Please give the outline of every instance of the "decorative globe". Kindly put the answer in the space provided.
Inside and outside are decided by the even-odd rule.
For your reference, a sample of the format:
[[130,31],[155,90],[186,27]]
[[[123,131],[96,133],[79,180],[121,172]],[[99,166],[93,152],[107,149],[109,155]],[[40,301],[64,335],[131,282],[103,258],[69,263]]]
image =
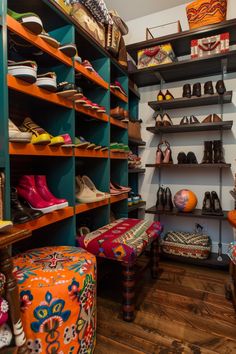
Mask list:
[[196,206],[198,201],[196,195],[190,190],[186,189],[182,189],[175,194],[174,199],[174,203],[177,209],[182,212],[191,212]]

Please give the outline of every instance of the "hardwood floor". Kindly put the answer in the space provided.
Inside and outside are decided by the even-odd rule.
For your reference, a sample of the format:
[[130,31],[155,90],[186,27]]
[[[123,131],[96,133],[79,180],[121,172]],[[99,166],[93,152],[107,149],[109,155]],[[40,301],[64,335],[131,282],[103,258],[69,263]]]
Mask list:
[[[121,313],[121,291],[119,273],[116,268],[103,280],[98,292],[98,310],[97,343],[95,354],[157,354],[211,354],[215,353],[224,354],[236,354],[236,322],[235,313],[231,303],[225,299],[224,285],[229,279],[228,273],[221,271],[181,264],[162,262],[160,266],[160,276],[158,280],[152,280],[149,274],[149,268],[145,271],[143,279],[140,283],[140,290],[138,290],[137,309],[136,317],[134,323],[127,323],[122,320]],[[140,266],[146,261],[145,256],[139,260]]]

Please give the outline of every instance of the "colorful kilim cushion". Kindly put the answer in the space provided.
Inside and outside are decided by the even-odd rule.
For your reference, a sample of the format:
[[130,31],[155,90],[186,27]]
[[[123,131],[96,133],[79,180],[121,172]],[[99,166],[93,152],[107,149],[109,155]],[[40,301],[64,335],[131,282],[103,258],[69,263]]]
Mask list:
[[165,236],[161,244],[163,252],[169,254],[193,258],[203,259],[207,259],[211,250],[211,241],[209,236],[201,234],[184,232],[174,231],[169,231]]
[[234,264],[236,265],[236,241],[235,241],[231,243],[230,243],[227,254],[228,254],[228,255]]
[[162,225],[158,222],[153,222],[145,220],[133,219],[128,219],[124,218],[115,221],[93,232],[79,238],[79,245],[83,248],[97,256],[125,262],[131,262],[142,253],[147,246],[159,236],[162,230]]
[[88,354],[93,353],[96,337],[96,258],[84,250],[76,247],[62,246],[64,247],[50,247],[31,250],[13,258],[15,275],[18,281],[21,309],[21,316],[27,340],[27,344],[30,354],[40,353],[44,354],[49,353]]

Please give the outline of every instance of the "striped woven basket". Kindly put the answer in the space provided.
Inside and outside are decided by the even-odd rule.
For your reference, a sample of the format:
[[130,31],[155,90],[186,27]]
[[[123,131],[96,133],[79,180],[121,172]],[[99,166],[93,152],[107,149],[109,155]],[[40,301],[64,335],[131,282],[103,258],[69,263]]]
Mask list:
[[181,232],[169,231],[165,236],[161,244],[162,250],[164,253],[198,259],[208,259],[211,249],[211,241],[210,237],[206,235],[193,233]]

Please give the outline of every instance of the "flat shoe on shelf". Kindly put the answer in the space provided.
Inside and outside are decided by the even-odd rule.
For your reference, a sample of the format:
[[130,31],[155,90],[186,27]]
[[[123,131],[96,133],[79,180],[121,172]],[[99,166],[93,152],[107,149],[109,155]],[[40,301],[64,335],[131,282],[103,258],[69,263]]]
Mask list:
[[75,44],[71,43],[67,44],[61,45],[59,47],[59,50],[69,57],[71,58],[75,56],[77,53],[77,49]]
[[76,179],[76,201],[80,203],[92,203],[104,200],[106,198],[104,194],[104,193],[95,192],[90,189],[84,182],[80,176],[77,176]]
[[102,192],[96,188],[95,184],[93,182],[88,176],[84,175],[83,177],[82,175],[82,182],[83,180],[84,184],[86,184],[88,188],[92,190],[94,192],[98,194],[104,195],[105,198],[109,198],[109,193]]
[[11,142],[26,143],[30,143],[32,138],[32,133],[30,132],[24,132],[20,131],[20,129],[9,119],[8,120],[9,141]]
[[43,25],[41,20],[39,16],[37,14],[30,12],[22,13],[18,13],[9,9],[7,11],[8,15],[9,15],[17,21],[19,22],[30,31],[35,34],[37,35],[41,33],[43,29]]
[[57,85],[57,95],[60,96],[67,98],[74,96],[77,92],[77,88],[76,88],[75,84],[67,82],[62,82]]
[[40,39],[41,38],[47,43],[53,47],[57,49],[58,47],[59,49],[60,43],[60,42],[55,39],[56,38],[51,37],[49,33],[48,33],[43,30],[43,32],[39,34]]
[[127,193],[131,191],[131,189],[132,188],[128,187],[121,186],[113,182],[110,182],[110,184],[111,188],[116,190],[121,191],[124,193]]
[[57,90],[56,74],[53,72],[49,72],[47,73],[38,75],[37,78],[36,85],[39,87],[52,92],[56,92]]
[[82,148],[86,149],[89,145],[90,147],[90,142],[86,141],[83,137],[75,137],[75,142],[74,146],[77,148]]
[[8,60],[8,73],[13,76],[17,78],[19,78],[29,83],[35,83],[37,79],[37,65],[35,61],[29,61],[31,60],[15,62]]

